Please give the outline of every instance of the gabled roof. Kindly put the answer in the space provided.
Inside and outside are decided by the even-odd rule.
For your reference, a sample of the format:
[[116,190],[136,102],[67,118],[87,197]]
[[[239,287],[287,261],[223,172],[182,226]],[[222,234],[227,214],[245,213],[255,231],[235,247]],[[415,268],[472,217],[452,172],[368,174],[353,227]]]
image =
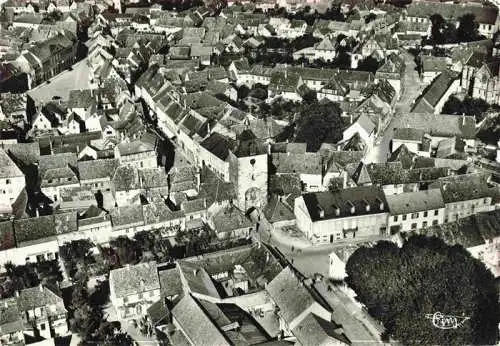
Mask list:
[[394,128],[410,128],[424,131],[432,136],[443,137],[451,137],[456,136],[465,139],[471,139],[475,138],[475,128],[476,122],[474,116],[463,116],[427,113],[405,113],[395,119]]
[[24,175],[17,165],[14,162],[7,154],[3,149],[0,149],[0,178],[5,179],[19,177],[23,177]]
[[425,18],[429,18],[433,15],[438,14],[442,16],[445,20],[453,20],[458,21],[463,16],[467,14],[473,14],[477,23],[494,25],[498,16],[498,8],[494,6],[487,6],[471,4],[466,4],[462,3],[458,4],[443,3],[437,2],[418,2],[412,3],[407,7],[407,15],[412,17]]
[[425,211],[431,211],[437,209],[444,208],[445,206],[443,198],[440,189],[432,189],[428,190],[418,191],[398,194],[388,195],[386,197],[391,215],[400,215]]
[[296,337],[298,342],[302,345],[315,345],[319,346],[336,345],[350,345],[351,343],[348,338],[344,335],[343,330],[331,322],[325,320],[311,312],[292,330],[292,334]]
[[188,294],[183,297],[173,309],[172,312],[173,317],[177,322],[182,332],[193,345],[216,345],[218,346],[231,345],[224,335],[216,326],[205,313],[195,298]]
[[[374,214],[387,212],[385,195],[380,187],[374,186],[361,186],[358,187],[343,189],[336,192],[327,192],[309,193],[302,196],[312,221],[317,221],[321,220],[354,216]],[[354,206],[354,213],[351,211]]]
[[295,319],[312,306],[316,301],[310,293],[299,280],[295,275],[290,267],[286,267],[267,285],[266,290],[274,302],[279,308],[279,315],[289,324]]
[[158,289],[158,291],[160,287],[156,263],[157,262],[149,262],[145,263],[141,263],[134,265],[128,265],[123,268],[115,269],[110,271],[109,276],[110,290],[114,293],[117,298],[127,297],[127,296],[140,293]]
[[[453,82],[457,79],[457,74],[450,70],[444,70],[438,77],[434,79],[432,83],[424,93],[419,101],[417,101],[411,112],[419,113],[417,112],[424,112],[428,110],[430,105],[432,110],[436,107],[438,103],[448,90],[451,86]],[[428,106],[424,105],[427,104]]]
[[96,159],[98,160],[80,161],[78,163],[78,168],[80,180],[87,180],[107,178],[111,179],[115,172],[115,171],[119,164],[119,161],[116,159]]

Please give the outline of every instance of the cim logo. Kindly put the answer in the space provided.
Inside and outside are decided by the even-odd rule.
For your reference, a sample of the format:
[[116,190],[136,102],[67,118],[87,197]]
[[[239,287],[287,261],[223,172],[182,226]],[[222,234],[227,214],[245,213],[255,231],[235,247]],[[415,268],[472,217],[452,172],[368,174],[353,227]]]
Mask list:
[[431,322],[436,328],[445,330],[450,329],[456,329],[462,326],[466,321],[470,319],[470,317],[459,316],[449,315],[445,315],[440,312],[437,312],[433,314],[426,314],[425,317],[431,320]]

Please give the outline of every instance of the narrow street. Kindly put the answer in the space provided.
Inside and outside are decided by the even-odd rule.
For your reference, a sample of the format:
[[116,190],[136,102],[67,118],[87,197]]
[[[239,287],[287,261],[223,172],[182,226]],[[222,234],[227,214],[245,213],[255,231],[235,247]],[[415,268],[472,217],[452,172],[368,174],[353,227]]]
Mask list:
[[363,160],[364,163],[381,163],[386,162],[388,157],[390,154],[390,143],[393,137],[394,130],[393,125],[397,117],[402,114],[409,113],[414,102],[417,99],[424,89],[426,85],[420,80],[416,67],[417,67],[413,56],[405,50],[401,50],[402,57],[406,64],[402,82],[402,93],[400,99],[396,102],[391,120],[383,134],[378,136],[373,147],[368,150]]

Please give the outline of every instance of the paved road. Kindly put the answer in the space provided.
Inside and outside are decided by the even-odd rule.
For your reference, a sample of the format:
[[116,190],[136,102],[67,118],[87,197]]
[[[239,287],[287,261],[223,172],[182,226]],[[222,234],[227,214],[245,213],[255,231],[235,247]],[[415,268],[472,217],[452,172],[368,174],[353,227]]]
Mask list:
[[412,55],[403,49],[401,55],[406,64],[406,67],[403,75],[402,84],[402,93],[400,98],[394,108],[394,113],[390,122],[381,136],[378,137],[374,146],[368,150],[363,160],[364,163],[381,163],[386,162],[388,157],[390,154],[390,141],[392,140],[394,131],[393,130],[395,119],[401,114],[409,113],[414,102],[425,88],[425,84],[420,79],[418,73],[416,70],[416,64]]

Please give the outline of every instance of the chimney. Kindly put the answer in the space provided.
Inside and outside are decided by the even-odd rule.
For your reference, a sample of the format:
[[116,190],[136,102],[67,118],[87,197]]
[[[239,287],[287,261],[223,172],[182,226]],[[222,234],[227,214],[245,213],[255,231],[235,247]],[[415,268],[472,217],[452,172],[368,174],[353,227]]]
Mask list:
[[19,295],[19,290],[16,290],[15,293],[15,297],[18,298],[20,294]]
[[38,207],[35,207],[36,217],[39,217],[40,215]]
[[445,191],[447,190],[447,184],[445,184],[447,183],[443,184],[442,188],[444,192]]
[[322,207],[318,205],[317,207],[319,215],[320,218],[324,218],[325,214],[324,216],[324,211]]
[[355,207],[354,204],[350,201],[348,199],[347,203],[350,208],[351,215],[352,214],[354,214],[356,210],[355,211]]
[[41,284],[39,284],[39,288],[40,292],[43,292],[44,290],[43,285]]
[[465,113],[463,113],[462,116],[462,126],[465,126],[465,121],[466,117],[465,119]]
[[383,211],[385,207],[384,204],[384,203],[381,199],[377,197],[376,201],[379,203],[379,207],[380,211]]

